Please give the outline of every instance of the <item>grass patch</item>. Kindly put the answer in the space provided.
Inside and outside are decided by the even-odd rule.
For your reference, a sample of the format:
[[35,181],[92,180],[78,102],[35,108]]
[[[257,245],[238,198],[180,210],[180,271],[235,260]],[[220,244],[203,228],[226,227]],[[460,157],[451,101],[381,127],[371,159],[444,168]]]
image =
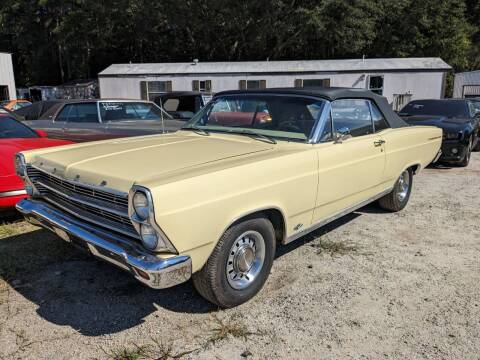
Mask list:
[[34,226],[24,221],[17,221],[13,222],[0,222],[0,239],[1,239],[9,237],[20,234],[26,233],[35,230]]
[[132,347],[122,347],[105,352],[108,358],[112,360],[134,360],[147,359],[149,354],[149,346],[141,346],[135,345]]
[[252,335],[263,335],[263,333],[250,331],[247,326],[239,321],[236,317],[232,317],[224,319],[221,319],[215,315],[212,317],[214,326],[211,330],[211,335],[207,342],[208,343],[215,343],[221,340],[223,340],[231,336],[235,338],[242,338],[245,340]]
[[311,248],[312,247],[316,249],[317,254],[328,254],[331,256],[341,256],[352,253],[356,253],[359,251],[359,247],[354,244],[348,244],[342,241],[333,241],[327,238],[323,237],[311,244]]
[[176,353],[173,350],[173,344],[164,342],[156,339],[152,339],[152,343],[140,346],[135,344],[129,347],[124,346],[119,348],[107,351],[104,351],[108,359],[113,360],[142,360],[146,359],[165,360],[173,360],[178,359],[199,349]]

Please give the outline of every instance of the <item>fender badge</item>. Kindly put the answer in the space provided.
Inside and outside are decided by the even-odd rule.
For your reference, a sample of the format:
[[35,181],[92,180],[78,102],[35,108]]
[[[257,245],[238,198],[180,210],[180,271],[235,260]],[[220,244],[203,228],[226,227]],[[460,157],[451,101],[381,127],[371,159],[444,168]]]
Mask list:
[[295,232],[296,231],[303,227],[303,225],[304,224],[301,223],[297,224],[294,228]]

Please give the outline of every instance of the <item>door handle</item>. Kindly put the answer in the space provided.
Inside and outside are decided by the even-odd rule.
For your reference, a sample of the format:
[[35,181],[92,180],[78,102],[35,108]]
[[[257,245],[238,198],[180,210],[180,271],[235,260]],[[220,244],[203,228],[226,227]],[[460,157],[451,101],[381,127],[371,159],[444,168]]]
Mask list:
[[382,145],[386,142],[383,140],[377,140],[379,141],[374,141],[375,148],[376,147],[382,146]]

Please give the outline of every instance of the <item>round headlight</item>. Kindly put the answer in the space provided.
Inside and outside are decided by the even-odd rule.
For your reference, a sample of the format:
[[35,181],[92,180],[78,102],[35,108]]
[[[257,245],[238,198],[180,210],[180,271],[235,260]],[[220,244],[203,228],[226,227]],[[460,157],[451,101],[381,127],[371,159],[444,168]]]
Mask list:
[[140,219],[145,220],[148,218],[149,214],[149,204],[147,196],[142,192],[138,191],[134,194],[133,201],[133,205],[135,212]]
[[140,232],[143,243],[149,250],[153,250],[157,248],[158,244],[158,238],[156,233],[154,229],[151,225],[145,224],[141,224],[140,227]]

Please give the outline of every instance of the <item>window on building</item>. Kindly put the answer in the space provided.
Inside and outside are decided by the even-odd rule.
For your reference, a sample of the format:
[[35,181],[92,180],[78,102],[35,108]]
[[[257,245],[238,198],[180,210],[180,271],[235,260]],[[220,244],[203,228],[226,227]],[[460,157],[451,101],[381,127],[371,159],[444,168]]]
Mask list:
[[384,80],[383,76],[369,76],[368,81],[368,89],[375,93],[379,95],[383,95],[383,88]]
[[330,87],[330,80],[329,78],[325,78],[323,79],[296,79],[294,83],[295,88],[296,87],[304,87],[308,88],[315,87]]
[[240,80],[239,82],[239,86],[240,90],[250,90],[265,89],[266,87],[266,80]]
[[141,81],[140,84],[141,99],[146,100],[152,101],[160,95],[166,92],[172,92],[172,81]]
[[195,91],[206,92],[210,92],[212,91],[212,87],[211,80],[193,80],[192,83],[192,90]]

